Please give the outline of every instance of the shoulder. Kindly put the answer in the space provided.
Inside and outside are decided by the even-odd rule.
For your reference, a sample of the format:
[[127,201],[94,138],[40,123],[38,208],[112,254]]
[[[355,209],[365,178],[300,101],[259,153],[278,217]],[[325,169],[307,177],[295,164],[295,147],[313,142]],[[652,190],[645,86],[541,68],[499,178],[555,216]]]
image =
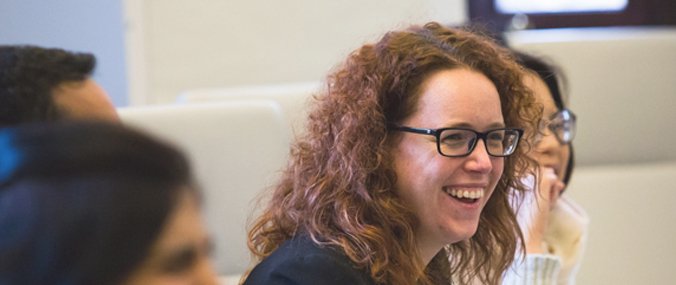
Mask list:
[[528,254],[526,257],[520,256],[515,259],[510,268],[504,272],[502,283],[502,285],[523,284],[556,284],[561,270],[561,262],[560,258],[554,255],[546,254]]
[[307,237],[298,237],[284,243],[274,252],[255,267],[251,272],[244,284],[249,285],[265,284],[276,285],[288,285],[321,284],[327,285],[340,284],[370,285],[374,283],[365,271],[357,268],[345,255],[334,249],[317,245]]

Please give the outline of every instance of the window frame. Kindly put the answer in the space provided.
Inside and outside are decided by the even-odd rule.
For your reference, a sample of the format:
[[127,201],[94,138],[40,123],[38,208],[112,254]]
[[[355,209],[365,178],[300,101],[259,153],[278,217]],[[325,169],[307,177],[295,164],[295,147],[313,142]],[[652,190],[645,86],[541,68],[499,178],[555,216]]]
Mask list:
[[[573,27],[629,26],[652,25],[676,25],[676,1],[646,0],[628,0],[628,3],[624,10],[615,12],[573,12],[551,13],[524,13],[528,16],[529,28],[539,29]],[[511,20],[516,14],[498,12],[496,8],[495,0],[467,0],[470,20],[473,22],[479,22],[488,25],[489,29],[497,31],[505,31],[508,27]]]

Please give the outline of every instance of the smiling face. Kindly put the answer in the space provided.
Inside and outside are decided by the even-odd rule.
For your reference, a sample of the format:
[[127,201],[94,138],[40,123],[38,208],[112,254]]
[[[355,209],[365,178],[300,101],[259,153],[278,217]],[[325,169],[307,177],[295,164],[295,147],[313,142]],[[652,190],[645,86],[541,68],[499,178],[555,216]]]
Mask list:
[[207,285],[216,284],[216,274],[209,257],[211,246],[206,230],[202,221],[198,204],[194,195],[184,190],[182,196],[173,212],[168,218],[164,228],[151,250],[149,255],[141,265],[128,279],[125,285],[184,284],[203,284]]
[[[401,133],[393,150],[394,165],[397,176],[397,192],[405,204],[411,208],[417,217],[419,223],[416,229],[416,239],[423,258],[427,263],[445,245],[468,239],[476,232],[481,212],[491,195],[503,171],[504,158],[488,156],[483,139],[478,141],[474,151],[465,157],[444,157],[437,152],[435,137],[411,133]],[[410,127],[434,129],[448,127],[459,127],[468,128],[481,132],[505,126],[498,93],[493,83],[482,74],[468,69],[459,68],[435,72],[423,82],[417,108],[412,115],[399,123]],[[477,199],[460,198],[458,192],[470,197],[482,196]]]
[[[570,145],[560,143],[549,128],[542,128],[543,136],[536,142],[535,149],[532,155],[535,160],[542,166],[553,168],[560,180],[565,177],[570,157]],[[536,98],[537,102],[543,106],[543,118],[545,122],[548,122],[552,116],[558,111],[551,93],[543,81],[535,74],[529,73],[525,78],[525,85],[533,91]]]

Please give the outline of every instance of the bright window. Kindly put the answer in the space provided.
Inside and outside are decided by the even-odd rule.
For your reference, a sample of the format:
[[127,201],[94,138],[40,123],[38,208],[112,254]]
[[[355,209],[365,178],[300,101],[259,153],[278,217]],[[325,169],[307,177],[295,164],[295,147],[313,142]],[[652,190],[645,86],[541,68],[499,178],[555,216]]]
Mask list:
[[508,14],[517,14],[522,13],[527,14],[536,13],[540,14],[549,13],[593,12],[615,12],[624,10],[627,6],[629,0],[533,0],[529,1],[521,0],[496,0],[495,4],[498,12]]
[[469,10],[469,14],[471,22],[481,22],[486,28],[496,32],[500,32],[510,29],[518,28],[539,29],[567,27],[629,26],[650,25],[669,25],[676,26],[676,0],[466,0]]

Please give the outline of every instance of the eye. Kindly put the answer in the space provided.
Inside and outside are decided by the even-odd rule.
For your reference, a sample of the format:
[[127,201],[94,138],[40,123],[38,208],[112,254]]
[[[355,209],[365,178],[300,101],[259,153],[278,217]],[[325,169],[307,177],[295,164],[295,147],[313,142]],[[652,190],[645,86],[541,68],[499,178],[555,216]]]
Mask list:
[[184,272],[192,267],[196,262],[199,255],[197,251],[194,247],[184,247],[174,252],[163,261],[162,266],[162,271],[166,273],[180,273]]
[[451,147],[465,147],[468,141],[474,140],[474,134],[468,131],[464,130],[445,130],[440,137],[440,142],[446,146]]
[[499,130],[501,131],[493,131],[487,134],[487,136],[488,140],[502,142],[505,136],[503,131]]
[[495,130],[497,131],[492,131],[487,134],[487,144],[491,147],[501,147],[503,144],[505,139],[506,139],[505,135],[505,131],[501,130]]
[[550,123],[549,128],[553,130],[557,130],[565,127],[564,125],[565,123],[563,121],[559,120],[555,120]]

